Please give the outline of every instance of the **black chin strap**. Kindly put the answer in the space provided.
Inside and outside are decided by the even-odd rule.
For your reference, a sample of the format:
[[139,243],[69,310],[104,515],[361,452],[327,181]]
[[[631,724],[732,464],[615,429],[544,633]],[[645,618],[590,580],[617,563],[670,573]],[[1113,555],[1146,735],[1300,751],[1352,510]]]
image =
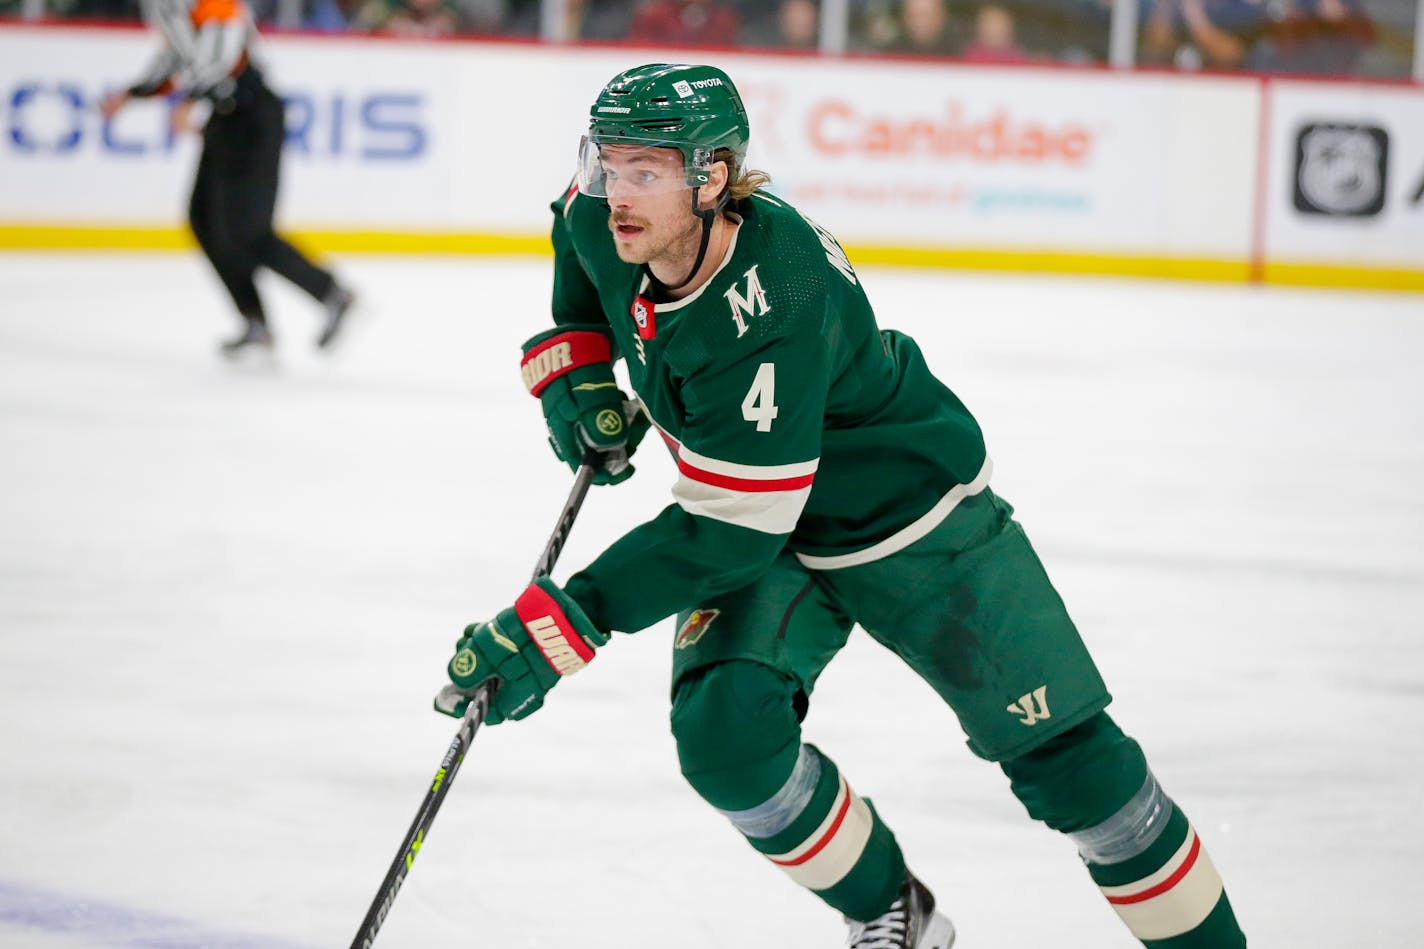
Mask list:
[[698,208],[700,191],[699,187],[692,188],[692,204],[693,212],[702,222],[702,232],[698,252],[691,270],[682,282],[671,285],[662,283],[652,272],[647,264],[641,265],[652,286],[663,292],[677,290],[691,282],[703,264],[710,242],[711,230],[717,216],[729,201],[729,191],[725,188],[714,207],[704,210]]

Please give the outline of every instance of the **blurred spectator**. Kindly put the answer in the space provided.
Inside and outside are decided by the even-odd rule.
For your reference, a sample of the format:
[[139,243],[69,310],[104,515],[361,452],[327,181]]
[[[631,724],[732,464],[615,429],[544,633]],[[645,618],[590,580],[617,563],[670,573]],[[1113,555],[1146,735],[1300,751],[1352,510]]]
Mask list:
[[782,0],[773,7],[769,5],[755,5],[750,8],[753,14],[743,34],[743,40],[746,45],[787,49],[816,50],[819,44],[819,24],[820,12],[816,0]]
[[627,38],[633,42],[663,46],[713,46],[732,47],[736,45],[741,25],[741,18],[735,7],[726,0],[647,0],[636,10]]
[[303,10],[302,28],[316,32],[342,32],[348,30],[349,22],[340,0],[312,0]]
[[993,3],[980,8],[975,19],[974,35],[964,52],[966,61],[984,63],[1021,63],[1029,61],[1030,57],[1017,42],[1014,16],[1004,7]]
[[1261,41],[1251,52],[1247,65],[1263,71],[1330,75],[1348,75],[1357,72],[1361,57],[1375,42],[1375,25],[1358,0],[1285,0],[1279,12],[1273,11],[1272,19]]
[[922,55],[951,56],[959,53],[961,44],[944,0],[900,0],[898,34],[885,48],[889,51]]
[[1251,49],[1264,35],[1267,19],[1263,0],[1154,0],[1144,28],[1142,64],[1163,63],[1183,68],[1242,69]]
[[459,23],[457,13],[441,0],[400,0],[380,27],[380,32],[403,37],[438,37],[456,34]]
[[802,49],[816,49],[819,43],[820,21],[820,11],[817,3],[812,0],[782,0],[778,10],[778,46]]
[[142,18],[138,0],[74,0],[74,2],[62,5],[58,4],[51,5],[56,12],[71,17],[107,20],[134,20]]
[[566,20],[563,33],[564,39],[603,40],[622,39],[627,35],[632,17],[632,3],[628,0],[566,0]]
[[457,17],[458,27],[461,32],[491,35],[503,33],[509,14],[508,0],[451,0]]
[[[41,5],[42,15],[51,17],[108,20],[141,20],[141,11],[139,0],[45,0]],[[28,12],[26,0],[0,0],[0,16],[11,17],[22,17]]]
[[1057,49],[1057,56],[1061,61],[1074,64],[1103,63],[1108,62],[1112,19],[1114,14],[1112,0],[1076,0],[1069,5],[1070,27],[1063,33],[1065,40]]
[[[632,0],[565,0],[563,21],[557,26],[555,39],[562,41],[591,40],[618,40],[627,36],[632,15]],[[522,36],[540,36],[542,24],[541,0],[524,0],[516,3],[513,12],[506,23],[505,33]]]
[[1113,0],[987,0],[1011,13],[1014,21],[1016,42],[1032,59],[1056,61],[1073,64],[1103,63],[1107,61],[1111,26]]
[[310,0],[304,10],[301,25],[303,29],[318,32],[343,32],[368,33],[380,28],[391,12],[383,0]]
[[848,34],[850,48],[864,51],[883,49],[893,42],[899,33],[897,11],[892,0],[860,0],[852,5],[852,13]]

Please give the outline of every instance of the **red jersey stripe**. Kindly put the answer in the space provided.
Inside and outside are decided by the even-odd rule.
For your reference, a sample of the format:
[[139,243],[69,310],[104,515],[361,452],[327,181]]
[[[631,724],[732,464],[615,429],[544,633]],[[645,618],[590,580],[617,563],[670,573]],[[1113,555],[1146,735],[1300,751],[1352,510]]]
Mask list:
[[814,482],[814,473],[787,478],[768,479],[764,480],[734,477],[715,473],[692,465],[679,456],[678,461],[679,471],[691,480],[716,487],[745,492],[772,492],[804,489]]

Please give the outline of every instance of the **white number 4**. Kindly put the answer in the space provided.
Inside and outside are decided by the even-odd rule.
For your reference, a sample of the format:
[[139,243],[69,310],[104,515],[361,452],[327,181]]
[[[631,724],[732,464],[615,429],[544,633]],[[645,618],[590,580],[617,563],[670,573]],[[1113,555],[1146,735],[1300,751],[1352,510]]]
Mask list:
[[775,382],[774,363],[767,362],[760,364],[751,386],[741,404],[742,413],[745,420],[756,423],[758,432],[769,432],[774,419],[778,416],[779,410],[774,403]]

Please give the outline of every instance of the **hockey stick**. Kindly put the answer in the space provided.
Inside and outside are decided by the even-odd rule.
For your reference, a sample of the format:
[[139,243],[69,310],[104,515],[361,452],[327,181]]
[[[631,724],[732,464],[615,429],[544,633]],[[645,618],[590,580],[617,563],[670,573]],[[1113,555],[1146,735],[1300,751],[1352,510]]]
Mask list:
[[[489,707],[496,685],[487,681],[476,689],[455,736],[446,752],[416,815],[351,944],[351,949],[371,949],[375,940],[416,857]],[[558,521],[536,565],[532,580],[551,573],[596,471],[595,463],[586,458],[580,467]]]

